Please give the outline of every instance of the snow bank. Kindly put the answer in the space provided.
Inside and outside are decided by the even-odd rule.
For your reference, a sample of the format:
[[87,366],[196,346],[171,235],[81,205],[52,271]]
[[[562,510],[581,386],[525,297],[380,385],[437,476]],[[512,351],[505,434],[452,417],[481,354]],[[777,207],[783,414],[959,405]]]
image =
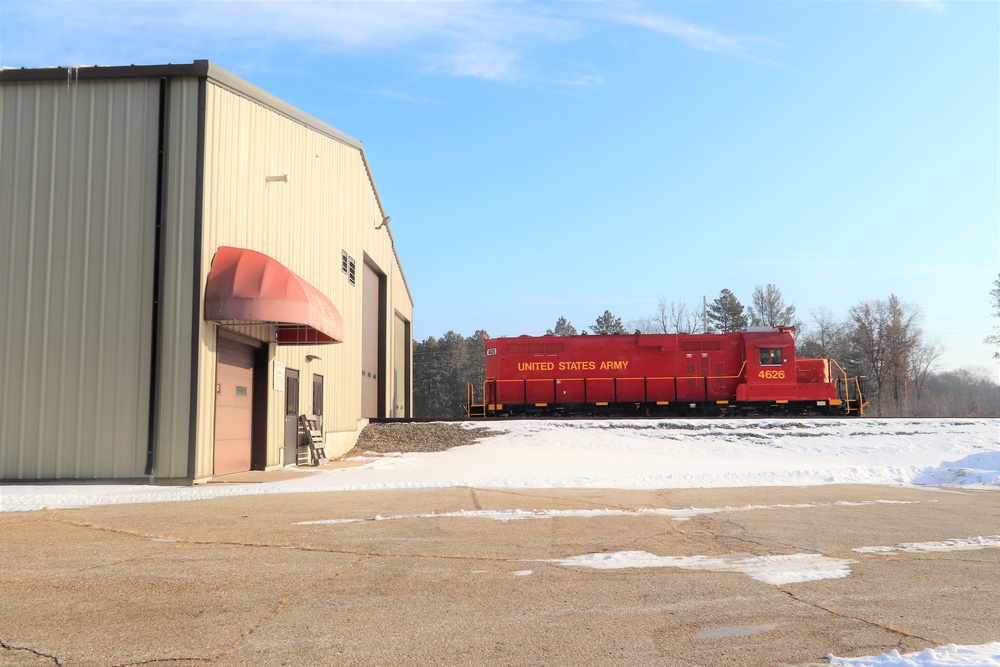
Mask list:
[[1000,667],[1000,641],[977,646],[957,646],[953,644],[944,647],[930,648],[915,653],[901,654],[896,650],[875,657],[841,658],[831,655],[827,657],[833,667],[981,667]]
[[488,488],[604,488],[641,489],[819,485],[833,483],[896,485],[923,484],[1000,488],[1000,420],[915,419],[909,420],[675,420],[540,421],[518,420],[488,423],[499,434],[477,443],[440,452],[367,457],[368,464],[354,468],[305,472],[296,479],[270,483],[163,487],[147,485],[0,485],[0,512],[130,503],[194,500],[219,497],[281,493],[442,488],[461,486]]

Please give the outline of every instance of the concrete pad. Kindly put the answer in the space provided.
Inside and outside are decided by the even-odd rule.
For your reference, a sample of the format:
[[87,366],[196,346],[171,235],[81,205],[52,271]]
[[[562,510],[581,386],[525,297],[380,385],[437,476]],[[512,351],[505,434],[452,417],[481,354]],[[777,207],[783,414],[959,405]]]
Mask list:
[[[846,656],[917,650],[936,644],[976,644],[1000,640],[999,549],[934,552],[856,552],[855,548],[998,534],[1000,493],[863,486],[819,487],[638,491],[559,489],[517,491],[458,488],[424,491],[306,493],[1,514],[0,666],[41,664],[92,667],[163,661],[173,665],[610,665],[822,665],[828,652]],[[668,557],[815,554],[851,561],[847,577],[778,585],[763,583],[743,573],[669,568],[598,570],[547,561],[586,554],[639,551]],[[438,514],[480,510],[607,509],[626,511],[612,516],[561,516],[508,521]],[[696,509],[684,520],[626,512],[635,508]],[[352,523],[301,523],[358,518]]]

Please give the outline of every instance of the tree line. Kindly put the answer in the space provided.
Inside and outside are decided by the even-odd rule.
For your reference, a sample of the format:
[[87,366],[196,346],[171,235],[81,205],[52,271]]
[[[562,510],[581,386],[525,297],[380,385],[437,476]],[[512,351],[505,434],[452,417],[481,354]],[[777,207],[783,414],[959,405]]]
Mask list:
[[[920,325],[921,315],[919,307],[902,302],[894,293],[884,299],[859,301],[841,318],[826,309],[812,310],[808,324],[799,319],[794,305],[786,303],[778,286],[771,284],[755,286],[748,306],[744,306],[731,290],[723,288],[718,297],[698,308],[660,297],[654,314],[624,323],[608,309],[585,329],[579,330],[561,315],[546,335],[650,333],[729,333],[759,326],[795,326],[796,350],[800,358],[834,358],[849,376],[864,376],[870,414],[878,416],[1000,416],[1000,388],[984,368],[942,372],[935,368],[944,350],[940,341],[927,339]],[[467,401],[467,383],[472,381],[481,393],[485,375],[484,339],[488,334],[482,329],[467,337],[452,331],[414,343],[414,414],[418,417],[463,417],[462,407]],[[992,314],[1000,321],[1000,276],[991,289]],[[993,357],[1000,359],[1000,323],[985,342],[998,348]]]

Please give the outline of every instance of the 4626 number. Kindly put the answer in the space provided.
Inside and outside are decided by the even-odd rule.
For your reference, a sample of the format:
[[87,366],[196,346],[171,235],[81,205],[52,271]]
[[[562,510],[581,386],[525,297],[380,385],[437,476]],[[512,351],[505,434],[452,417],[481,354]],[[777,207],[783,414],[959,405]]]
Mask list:
[[771,380],[776,379],[785,379],[786,375],[784,370],[763,370],[759,372],[758,377],[762,379],[767,379]]

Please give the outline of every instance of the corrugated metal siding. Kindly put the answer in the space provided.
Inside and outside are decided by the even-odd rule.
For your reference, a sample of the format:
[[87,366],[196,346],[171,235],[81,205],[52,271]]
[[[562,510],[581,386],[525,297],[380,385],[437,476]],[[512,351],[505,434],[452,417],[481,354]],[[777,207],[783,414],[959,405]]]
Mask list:
[[145,461],[150,359],[150,332],[157,145],[158,84],[140,79],[78,83],[5,83],[0,86],[0,274],[0,360],[0,479],[141,477]]
[[[340,345],[274,348],[273,360],[306,373],[322,374],[326,379],[324,426],[327,431],[356,431],[360,422],[362,290],[360,272],[366,255],[389,276],[389,302],[409,319],[413,310],[387,232],[375,229],[382,215],[360,151],[240,95],[210,83],[207,91],[202,288],[215,252],[220,245],[246,247],[272,256],[325,293],[336,305],[344,319],[346,341]],[[216,356],[214,350],[215,324],[202,323],[203,354],[199,361],[198,443],[211,443],[214,415],[209,401],[213,399]],[[272,388],[268,400],[268,465],[279,465],[283,440],[284,397]],[[341,251],[346,251],[356,260],[359,276],[354,286],[340,270]],[[196,477],[211,473],[211,446],[200,446]],[[303,382],[300,412],[311,405],[311,385]],[[305,354],[318,354],[322,359],[306,362]],[[267,179],[288,175],[287,183]],[[391,329],[394,319],[389,312],[385,318]]]
[[169,79],[164,174],[164,194],[162,228],[161,309],[160,340],[161,358],[158,381],[157,454],[154,471],[158,478],[188,478],[191,412],[196,407],[192,402],[191,392],[194,334],[192,328],[202,315],[195,292],[196,202],[197,185],[198,79]]

